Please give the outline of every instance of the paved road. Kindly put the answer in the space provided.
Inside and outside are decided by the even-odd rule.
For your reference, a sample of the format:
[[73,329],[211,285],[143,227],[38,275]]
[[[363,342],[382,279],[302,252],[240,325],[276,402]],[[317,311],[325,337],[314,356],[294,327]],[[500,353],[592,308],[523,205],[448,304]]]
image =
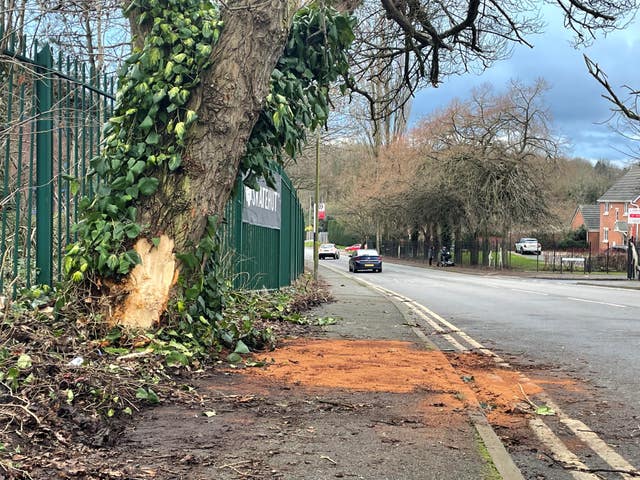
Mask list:
[[[590,406],[601,405],[596,411],[585,411],[585,406],[566,404],[562,407],[577,417],[592,416],[589,420],[591,428],[601,432],[609,443],[622,443],[621,449],[636,466],[640,461],[640,339],[640,291],[580,284],[569,280],[547,280],[507,276],[462,274],[449,269],[421,268],[385,262],[382,274],[357,273],[360,278],[410,298],[432,310],[496,353],[522,364],[529,363],[540,368],[561,370],[594,386],[598,396]],[[347,270],[347,258],[343,257],[339,261],[324,260],[321,265]]]

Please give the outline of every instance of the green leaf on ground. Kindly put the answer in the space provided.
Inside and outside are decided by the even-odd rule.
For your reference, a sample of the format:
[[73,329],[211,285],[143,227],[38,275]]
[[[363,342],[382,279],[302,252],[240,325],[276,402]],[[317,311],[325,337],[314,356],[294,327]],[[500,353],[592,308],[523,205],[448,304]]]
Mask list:
[[555,415],[555,411],[549,407],[547,406],[540,406],[536,409],[535,413],[538,415],[543,415],[548,416]]
[[238,340],[234,353],[242,354],[246,354],[250,353],[250,351],[246,344],[241,340]]
[[316,321],[316,325],[321,326],[325,326],[332,325],[337,323],[337,319],[333,317],[319,317]]
[[234,352],[227,356],[227,361],[233,364],[236,364],[241,362],[242,361],[242,357],[238,353]]

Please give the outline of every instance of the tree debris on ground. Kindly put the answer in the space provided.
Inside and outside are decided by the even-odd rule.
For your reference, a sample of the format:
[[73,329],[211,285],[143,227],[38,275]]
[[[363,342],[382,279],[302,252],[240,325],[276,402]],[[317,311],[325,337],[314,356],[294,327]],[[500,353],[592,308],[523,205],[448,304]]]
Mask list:
[[[196,405],[202,402],[193,381],[222,362],[235,345],[245,345],[246,352],[260,348],[273,349],[279,338],[299,335],[306,329],[313,328],[314,321],[303,316],[307,308],[332,299],[326,287],[304,276],[295,286],[275,292],[253,292],[237,291],[229,294],[226,308],[209,334],[217,336],[207,349],[199,348],[206,340],[190,338],[189,330],[179,322],[168,320],[154,331],[128,331],[118,327],[109,327],[83,309],[67,305],[65,309],[56,309],[54,292],[46,288],[31,288],[6,306],[0,318],[0,424],[0,479],[43,478],[37,472],[64,472],[65,478],[88,478],[86,469],[75,460],[98,448],[113,446],[126,426],[134,420],[139,411],[161,404],[190,403]],[[116,472],[106,475],[103,468],[100,478],[125,478]]]

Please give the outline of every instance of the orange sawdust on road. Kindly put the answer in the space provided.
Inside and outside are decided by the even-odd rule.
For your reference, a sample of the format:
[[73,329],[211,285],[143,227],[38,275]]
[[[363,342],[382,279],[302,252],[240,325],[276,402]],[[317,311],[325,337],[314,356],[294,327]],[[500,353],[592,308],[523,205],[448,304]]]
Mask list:
[[473,353],[459,354],[449,357],[440,351],[425,349],[411,342],[376,340],[298,339],[284,344],[268,355],[274,361],[265,369],[246,369],[244,374],[270,378],[298,386],[322,388],[340,388],[361,391],[375,391],[397,393],[420,391],[438,395],[442,404],[448,408],[473,407],[481,406],[492,423],[509,426],[523,421],[522,405],[526,406],[525,398],[543,390],[536,384],[522,379],[517,371],[501,368],[489,357]]
[[362,391],[380,391],[401,393],[422,389],[441,391],[457,391],[464,386],[441,352],[421,349],[415,343],[396,341],[360,340],[324,340],[313,339],[288,342],[269,354],[274,361],[267,369],[259,370],[253,369],[247,372],[285,380],[290,383],[309,386],[352,389]]

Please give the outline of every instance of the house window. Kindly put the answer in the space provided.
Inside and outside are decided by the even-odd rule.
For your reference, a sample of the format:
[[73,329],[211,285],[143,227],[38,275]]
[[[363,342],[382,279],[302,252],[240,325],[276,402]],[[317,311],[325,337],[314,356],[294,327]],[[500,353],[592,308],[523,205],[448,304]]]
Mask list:
[[615,217],[616,221],[619,220],[619,210],[617,207],[615,210]]
[[623,216],[628,216],[628,209],[629,205],[626,201],[624,204],[624,209]]
[[603,243],[608,243],[608,237],[609,229],[608,227],[604,227],[603,232]]
[[608,215],[609,213],[610,208],[610,204],[609,202],[605,202],[604,205],[604,215]]

